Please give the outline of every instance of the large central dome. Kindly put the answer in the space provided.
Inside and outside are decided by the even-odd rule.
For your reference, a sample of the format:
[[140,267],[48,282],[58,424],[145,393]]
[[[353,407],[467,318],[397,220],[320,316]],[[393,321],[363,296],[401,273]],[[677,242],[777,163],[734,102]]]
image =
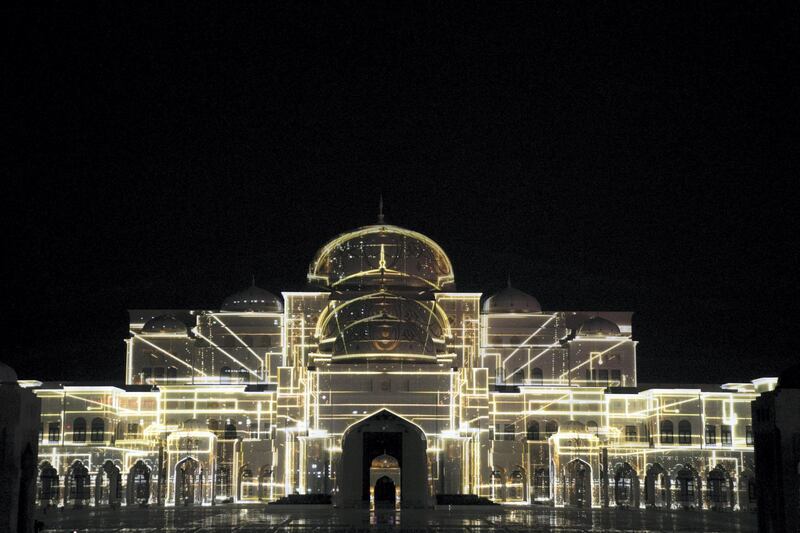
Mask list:
[[365,290],[379,287],[396,290],[413,289],[424,291],[440,291],[454,289],[454,277],[451,262],[441,247],[431,239],[419,233],[392,225],[378,224],[363,227],[336,237],[319,250],[310,265],[308,279],[312,285],[336,291]]
[[320,316],[316,330],[321,352],[330,354],[333,362],[400,361],[429,364],[446,351],[446,338],[450,336],[448,318],[437,302],[435,293],[454,289],[454,277],[451,262],[440,246],[428,237],[416,232],[379,222],[335,237],[318,251],[309,268],[308,279],[312,285],[331,291],[328,307]]

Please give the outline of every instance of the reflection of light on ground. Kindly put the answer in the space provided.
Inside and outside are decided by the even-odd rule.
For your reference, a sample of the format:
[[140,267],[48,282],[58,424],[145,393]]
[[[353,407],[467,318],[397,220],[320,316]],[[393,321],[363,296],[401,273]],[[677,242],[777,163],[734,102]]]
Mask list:
[[245,506],[219,505],[214,507],[126,508],[117,510],[86,508],[42,513],[37,517],[46,524],[46,531],[65,532],[83,529],[133,533],[193,531],[198,529],[211,532],[235,531],[248,532],[264,531],[285,532],[335,532],[421,530],[433,532],[479,531],[483,532],[564,531],[661,531],[700,532],[721,531],[743,533],[756,532],[757,526],[755,514],[700,511],[676,511],[596,509],[587,510],[540,507],[505,506],[488,509],[379,511],[328,509],[304,507],[290,508],[261,505]]

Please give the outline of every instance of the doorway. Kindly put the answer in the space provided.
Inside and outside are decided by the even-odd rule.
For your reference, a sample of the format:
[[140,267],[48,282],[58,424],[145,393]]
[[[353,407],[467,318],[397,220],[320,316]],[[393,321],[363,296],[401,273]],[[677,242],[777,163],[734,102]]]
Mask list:
[[[342,442],[342,458],[338,468],[337,479],[341,504],[345,507],[369,507],[373,497],[377,505],[379,490],[382,498],[389,498],[389,494],[404,507],[426,507],[430,504],[428,480],[427,447],[426,437],[419,427],[387,410],[383,410],[354,424],[345,432]],[[377,481],[384,477],[388,478],[379,487]]]
[[389,508],[394,509],[396,501],[396,487],[393,480],[386,476],[382,476],[376,481],[374,489],[374,500],[376,508]]

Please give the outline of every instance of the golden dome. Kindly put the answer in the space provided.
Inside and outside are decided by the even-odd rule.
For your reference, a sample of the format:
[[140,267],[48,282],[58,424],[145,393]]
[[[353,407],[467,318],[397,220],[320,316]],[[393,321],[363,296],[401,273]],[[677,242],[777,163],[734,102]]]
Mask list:
[[398,289],[413,289],[427,291],[441,291],[454,289],[454,276],[451,262],[441,247],[431,239],[417,232],[386,224],[378,224],[363,227],[337,236],[318,251],[310,265],[308,275],[309,283],[324,288],[338,291],[363,289],[377,286]]
[[399,468],[399,463],[397,459],[387,454],[382,454],[372,460],[371,464],[371,468],[389,469],[390,468]]

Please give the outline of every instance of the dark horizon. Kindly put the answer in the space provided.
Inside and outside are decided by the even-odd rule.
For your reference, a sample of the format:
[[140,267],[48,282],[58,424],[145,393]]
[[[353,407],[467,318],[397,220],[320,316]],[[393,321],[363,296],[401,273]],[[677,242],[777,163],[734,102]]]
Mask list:
[[510,4],[503,14],[406,8],[390,15],[374,5],[353,11],[283,7],[261,14],[248,7],[202,13],[166,6],[154,13],[124,5],[82,11],[67,5],[20,10],[24,23],[12,29],[10,125],[17,147],[10,155],[7,225],[10,231],[10,342],[2,358],[24,379],[122,381],[128,308],[214,308],[255,277],[258,285],[274,292],[303,289],[307,266],[317,248],[338,233],[376,221],[378,197],[383,193],[387,222],[425,233],[439,243],[452,259],[458,290],[493,293],[511,276],[515,286],[537,296],[544,309],[633,311],[640,382],[726,383],[776,375],[797,359],[791,335],[796,330],[798,253],[795,143],[785,132],[797,124],[784,93],[796,95],[793,14],[775,6],[685,5],[680,10],[640,5],[546,9],[530,4]]

